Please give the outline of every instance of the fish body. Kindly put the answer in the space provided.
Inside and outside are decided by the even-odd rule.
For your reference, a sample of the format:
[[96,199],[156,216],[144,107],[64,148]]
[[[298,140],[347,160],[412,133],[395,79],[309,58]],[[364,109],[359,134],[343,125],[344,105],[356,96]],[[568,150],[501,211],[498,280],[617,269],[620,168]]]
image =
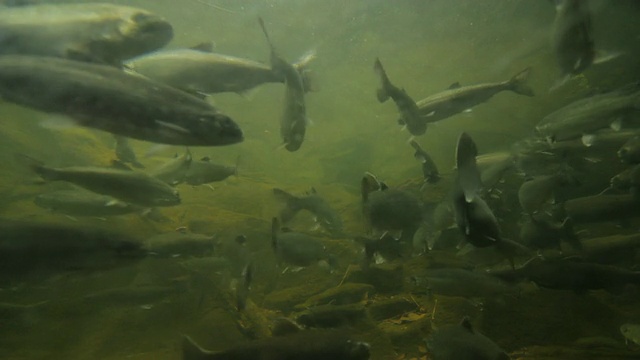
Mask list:
[[73,216],[110,216],[128,214],[143,210],[141,208],[116,199],[112,197],[98,194],[89,191],[81,190],[62,190],[38,195],[34,198],[34,203],[40,207],[56,212]]
[[430,269],[416,276],[417,280],[421,286],[426,286],[430,292],[440,295],[449,296],[456,296],[468,298],[492,298],[498,296],[517,293],[517,289],[500,279],[482,272],[452,268],[445,268],[441,269]]
[[391,98],[394,102],[407,128],[412,135],[421,135],[426,132],[427,124],[421,117],[420,110],[415,102],[407,93],[404,89],[399,88],[392,84],[387,75],[380,60],[376,59],[374,66],[374,70],[379,77],[381,85],[377,92],[377,97],[379,102],[384,102]]
[[563,77],[578,75],[588,68],[594,61],[596,55],[592,33],[592,21],[590,12],[587,1],[577,0],[561,0],[556,2],[556,15],[553,28],[553,46],[559,68]]
[[212,163],[209,158],[205,157],[200,160],[192,161],[186,174],[184,180],[185,183],[195,186],[222,181],[230,176],[238,174],[237,170],[237,166],[229,166]]
[[216,245],[216,236],[210,236],[186,232],[173,231],[152,236],[145,241],[145,248],[151,253],[156,256],[162,257],[185,256],[208,256],[212,254]]
[[429,358],[435,360],[506,360],[510,359],[506,352],[499,347],[496,343],[473,328],[468,318],[464,318],[460,324],[443,326],[435,331],[426,341],[428,352],[431,356]]
[[305,330],[291,334],[261,339],[238,345],[230,349],[218,352],[207,351],[198,346],[193,340],[185,336],[182,345],[183,360],[260,360],[273,359],[302,360],[324,360],[328,359],[343,360],[368,360],[370,356],[370,346],[366,343],[353,340],[349,335],[337,330]]
[[187,150],[185,154],[176,157],[150,172],[150,175],[172,186],[174,186],[184,182],[188,172],[192,163],[192,158],[191,153]]
[[582,250],[582,245],[573,228],[573,219],[567,218],[562,221],[554,221],[553,219],[543,218],[536,216],[530,216],[528,220],[521,226],[520,233],[520,239],[523,244],[531,248],[539,249],[552,247],[561,249],[561,241],[563,240],[569,243],[575,250]]
[[576,223],[586,223],[612,221],[616,221],[640,215],[640,206],[638,206],[638,200],[636,196],[632,194],[623,194],[621,195],[598,195],[576,198],[568,200],[561,204],[557,210],[555,216],[562,218],[569,217]]
[[47,181],[67,181],[92,192],[113,197],[124,202],[146,207],[167,206],[173,206],[180,204],[180,197],[178,191],[165,183],[142,172],[95,167],[74,167],[56,168],[48,167],[32,159],[27,158],[31,169]]
[[263,20],[260,17],[259,22],[261,26],[271,50],[271,54],[270,58],[273,71],[280,73],[284,76],[285,81],[284,109],[281,117],[280,128],[280,133],[283,140],[284,146],[290,152],[297,151],[302,145],[306,132],[307,119],[306,110],[306,105],[304,97],[305,93],[305,87],[301,76],[296,68],[281,57],[276,51],[268,36]]
[[99,268],[117,265],[119,260],[125,262],[143,258],[146,254],[140,242],[125,234],[98,229],[94,227],[76,226],[70,226],[32,222],[17,222],[3,221],[0,225],[0,268],[2,276],[8,276],[21,274],[38,269],[50,269],[65,270],[85,268]]
[[533,214],[541,210],[544,204],[554,200],[554,193],[563,187],[571,186],[575,186],[579,184],[578,180],[570,174],[566,172],[549,175],[544,175],[536,177],[524,182],[520,187],[518,191],[518,199],[523,210],[528,214]]
[[0,57],[0,95],[6,101],[46,113],[65,116],[73,120],[78,125],[105,131],[118,135],[154,142],[175,145],[214,146],[234,144],[243,141],[242,132],[235,122],[204,101],[181,91],[139,76],[131,75],[112,67],[48,57],[10,55]]
[[[267,83],[285,83],[285,78],[281,72],[275,71],[268,65],[252,60],[195,49],[179,49],[160,51],[143,55],[126,62],[125,66],[134,71],[155,80],[190,93],[209,94],[228,92],[243,93],[257,86]],[[309,62],[293,64],[299,74]]]
[[538,135],[547,139],[552,142],[579,138],[608,127],[618,130],[622,127],[622,123],[631,119],[640,112],[640,84],[631,84],[614,91],[596,95],[576,101],[544,117],[541,122],[536,125],[536,131]]
[[272,222],[272,246],[279,260],[292,265],[304,267],[312,265],[320,261],[330,259],[329,263],[334,262],[330,258],[323,243],[318,239],[302,233],[292,232],[279,232],[279,220],[275,217]]
[[333,235],[339,235],[342,231],[343,223],[339,214],[321,197],[316,192],[313,188],[311,193],[301,196],[296,196],[278,188],[274,188],[273,192],[276,197],[284,202],[286,206],[280,213],[280,218],[283,223],[287,223],[301,210],[307,210],[315,215],[318,223]]
[[559,290],[573,290],[577,292],[584,292],[590,290],[605,290],[614,293],[619,293],[628,284],[640,285],[640,272],[628,270],[614,266],[578,261],[573,261],[569,259],[559,259],[545,260],[538,258],[534,258],[520,268],[516,269],[514,273],[505,275],[532,281],[542,287]]
[[466,86],[461,86],[457,83],[452,85],[449,89],[416,102],[424,122],[429,123],[436,122],[450,117],[472,108],[482,103],[487,101],[496,94],[505,90],[509,90],[521,95],[530,96],[534,96],[533,90],[525,83],[531,68],[527,68],[519,73],[509,80],[497,83],[490,83]]
[[28,6],[5,8],[0,13],[0,55],[27,55],[64,58],[74,60],[101,63],[119,67],[123,60],[160,48],[168,43],[173,37],[172,25],[159,16],[145,10],[137,8],[110,4],[41,4]]

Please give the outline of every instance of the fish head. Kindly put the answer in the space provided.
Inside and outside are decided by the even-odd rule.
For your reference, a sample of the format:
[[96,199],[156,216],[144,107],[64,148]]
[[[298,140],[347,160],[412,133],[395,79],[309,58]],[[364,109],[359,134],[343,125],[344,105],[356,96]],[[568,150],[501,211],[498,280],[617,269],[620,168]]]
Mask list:
[[173,188],[169,191],[162,191],[154,200],[155,206],[173,206],[181,204],[181,199],[178,190]]
[[197,145],[206,146],[218,146],[235,144],[243,141],[244,137],[243,133],[239,126],[228,116],[218,112],[217,112],[201,116],[195,126],[189,130],[191,134],[196,140]]
[[118,46],[114,50],[120,54],[120,58],[124,60],[156,50],[166,45],[173,37],[173,27],[167,20],[155,14],[141,9],[130,7],[120,7],[122,21],[119,22],[116,32],[112,39],[108,39],[113,46]]

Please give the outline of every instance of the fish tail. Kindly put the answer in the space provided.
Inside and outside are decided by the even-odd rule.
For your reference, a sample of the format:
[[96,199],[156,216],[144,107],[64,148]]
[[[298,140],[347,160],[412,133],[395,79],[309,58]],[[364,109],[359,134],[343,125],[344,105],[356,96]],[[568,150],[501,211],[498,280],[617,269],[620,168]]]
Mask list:
[[374,65],[374,69],[377,75],[380,77],[381,85],[379,89],[377,89],[377,97],[378,101],[382,103],[386,101],[390,98],[389,89],[391,86],[391,84],[381,62],[377,57]]
[[184,335],[182,345],[182,355],[183,353],[182,359],[187,360],[198,360],[213,359],[212,353],[203,349],[195,343],[195,341],[188,336]]
[[307,68],[312,61],[316,59],[316,52],[314,48],[306,53],[292,65],[299,74],[302,82],[305,93],[318,91],[317,85],[312,75],[312,71]]
[[279,221],[277,217],[273,217],[272,219],[271,236],[271,244],[273,249],[276,250],[277,248],[277,236],[279,229],[280,225]]
[[513,91],[519,94],[527,96],[535,96],[533,89],[527,84],[528,77],[532,67],[528,67],[514,76],[508,81],[509,88]]

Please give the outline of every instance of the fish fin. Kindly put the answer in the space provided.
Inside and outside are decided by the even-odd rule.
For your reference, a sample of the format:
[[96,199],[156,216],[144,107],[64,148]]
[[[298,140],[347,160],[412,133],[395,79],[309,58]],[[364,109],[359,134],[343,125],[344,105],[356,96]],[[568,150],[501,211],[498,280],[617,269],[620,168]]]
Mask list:
[[171,145],[163,144],[155,144],[152,146],[145,152],[144,157],[146,158],[151,157],[157,154],[158,153],[163,151],[171,147]]
[[610,124],[610,128],[615,131],[620,131],[622,128],[622,119],[619,118],[615,120]]
[[471,113],[473,112],[473,109],[472,108],[468,108],[468,109],[463,110],[463,113],[468,113],[466,114]]
[[159,120],[155,120],[155,123],[161,127],[167,129],[187,134],[191,133],[187,129],[178,125],[163,121]]
[[215,42],[211,41],[206,41],[208,42],[202,42],[190,47],[189,49],[198,51],[202,52],[211,53],[213,52],[213,50],[216,46]]
[[39,125],[44,128],[51,130],[65,130],[77,128],[79,127],[77,123],[72,119],[68,117],[60,115],[48,115],[46,119],[40,122]]
[[435,115],[436,113],[435,109],[434,111],[432,111],[425,115],[426,117],[430,117]]
[[456,89],[461,87],[461,84],[458,82],[454,82],[454,83],[450,85],[447,89],[451,90],[452,89]]
[[571,78],[571,74],[566,74],[560,78],[556,80],[549,90],[549,92],[551,92],[555,91],[567,83]]
[[114,199],[107,201],[105,204],[106,207],[117,206],[121,206],[123,203],[118,200]]
[[601,50],[596,50],[595,58],[594,58],[592,64],[597,65],[602,64],[617,58],[625,54],[624,52],[618,51],[607,51],[603,50],[599,49]]
[[307,52],[294,63],[292,65],[297,71],[299,73],[303,86],[305,93],[310,92],[316,92],[319,90],[316,82],[312,74],[313,72],[306,67],[316,58],[316,53],[315,48]]
[[42,161],[36,159],[29,156],[25,154],[19,153],[15,153],[14,157],[17,162],[26,166],[30,170],[35,173],[39,175],[42,179],[52,181],[58,179],[58,172],[54,169],[46,167]]
[[377,91],[377,98],[380,103],[386,102],[389,99],[390,95],[388,92],[388,88],[391,84],[384,69],[382,64],[377,57],[374,66],[374,70],[380,78],[381,83],[381,87]]
[[514,76],[508,81],[511,87],[511,90],[519,94],[531,97],[535,95],[533,90],[527,83],[528,77],[532,67],[528,67],[523,70]]
[[589,147],[593,146],[597,138],[597,136],[593,134],[583,134],[581,138],[582,144],[587,147]]
[[184,334],[182,344],[182,358],[186,360],[202,360],[210,358],[214,353],[203,349],[198,345],[188,336]]

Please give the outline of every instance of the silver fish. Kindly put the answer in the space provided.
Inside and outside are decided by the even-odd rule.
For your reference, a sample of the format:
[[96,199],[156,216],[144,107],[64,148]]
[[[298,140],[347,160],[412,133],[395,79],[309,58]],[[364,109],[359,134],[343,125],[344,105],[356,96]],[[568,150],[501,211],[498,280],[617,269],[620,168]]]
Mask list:
[[9,55],[0,57],[0,96],[6,101],[44,112],[69,117],[79,125],[102,130],[131,138],[174,145],[217,146],[237,143],[243,140],[242,132],[236,123],[206,102],[181,91],[136,75],[131,75],[112,67],[49,57]]
[[203,157],[202,159],[192,162],[187,172],[184,180],[187,184],[195,186],[199,185],[208,184],[208,183],[222,181],[232,175],[238,176],[238,165],[232,166],[221,165],[211,162],[209,157]]
[[[472,108],[475,106],[487,101],[496,94],[505,90],[509,90],[521,95],[530,96],[534,96],[534,92],[526,83],[531,68],[527,68],[514,76],[509,80],[497,83],[489,83],[466,86],[462,86],[458,83],[454,83],[446,90],[428,97],[417,102],[423,121],[430,123],[442,120]],[[400,123],[406,123],[402,118]]]
[[547,138],[551,142],[578,138],[582,137],[584,143],[589,144],[589,138],[584,136],[608,127],[619,131],[624,122],[631,120],[640,112],[640,83],[633,83],[625,86],[617,90],[593,96],[576,101],[544,117],[536,126],[536,131],[539,136]]
[[109,4],[43,4],[2,9],[0,13],[0,55],[14,54],[58,57],[76,60],[102,63],[119,66],[123,60],[160,48],[168,43],[173,38],[173,30],[171,24],[161,17],[143,9]]
[[[284,83],[286,79],[283,73],[265,64],[252,60],[216,53],[198,48],[189,49],[164,50],[140,56],[125,62],[125,67],[137,73],[171,86],[193,94],[207,95],[216,93],[229,92],[243,93],[257,86],[267,83]],[[307,57],[292,66],[301,74],[305,89],[309,89],[308,73],[305,69],[313,58]]]
[[166,206],[172,206],[180,204],[180,197],[177,190],[163,182],[142,172],[95,167],[76,167],[54,168],[45,166],[40,162],[24,155],[17,155],[18,160],[25,161],[30,168],[44,179],[50,181],[66,181],[99,194],[110,196],[125,202],[147,207]]
[[42,194],[35,196],[34,203],[38,206],[56,212],[73,216],[107,216],[128,214],[144,210],[141,208],[116,199],[112,197],[98,194],[84,190],[61,190]]
[[258,19],[271,50],[271,65],[274,70],[280,72],[284,75],[286,88],[285,93],[284,111],[281,118],[280,131],[284,143],[284,147],[289,151],[297,151],[301,146],[305,136],[307,122],[304,85],[300,75],[293,65],[287,62],[276,52],[275,48],[271,42],[262,18]]

